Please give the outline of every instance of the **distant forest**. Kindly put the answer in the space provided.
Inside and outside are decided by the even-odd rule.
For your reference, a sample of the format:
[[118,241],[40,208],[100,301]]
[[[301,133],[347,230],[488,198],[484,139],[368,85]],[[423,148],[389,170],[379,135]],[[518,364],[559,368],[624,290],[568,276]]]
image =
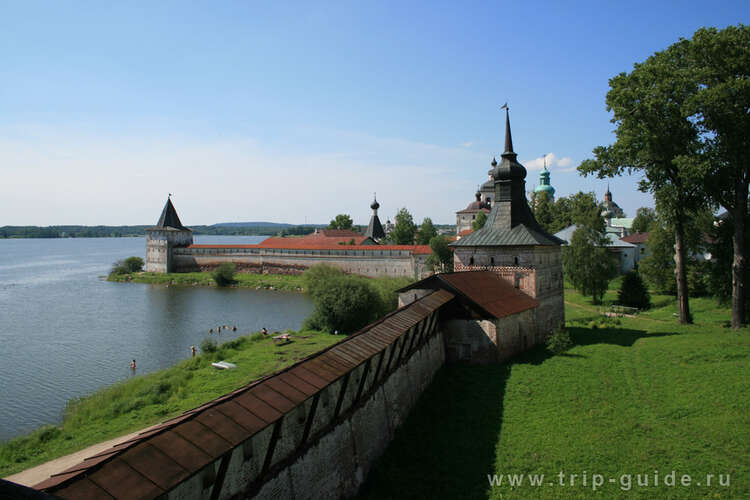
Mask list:
[[[6,226],[0,227],[0,239],[9,238],[81,238],[104,237],[139,237],[145,235],[145,230],[151,225],[117,226],[96,226],[63,225],[46,227],[32,226]],[[246,235],[250,236],[259,235],[302,235],[311,233],[317,228],[325,227],[325,225],[306,225],[296,226],[288,224],[262,223],[249,223],[250,225],[239,225],[242,223],[224,223],[206,226],[192,226],[193,234],[198,235]]]

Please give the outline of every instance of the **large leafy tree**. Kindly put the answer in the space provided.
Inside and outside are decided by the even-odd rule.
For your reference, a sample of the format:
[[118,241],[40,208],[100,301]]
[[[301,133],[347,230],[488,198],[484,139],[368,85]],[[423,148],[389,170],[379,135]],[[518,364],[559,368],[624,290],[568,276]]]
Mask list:
[[351,217],[347,214],[338,214],[334,219],[330,221],[329,228],[332,229],[352,229],[353,223]]
[[617,267],[614,256],[606,249],[606,238],[604,233],[589,225],[583,225],[574,231],[569,245],[563,248],[563,266],[565,274],[573,285],[577,289],[585,296],[592,296],[593,304],[600,304],[607,289],[609,281],[617,275]]
[[686,104],[687,113],[697,121],[704,138],[704,156],[709,169],[705,184],[707,190],[715,201],[727,210],[734,233],[732,237],[733,258],[732,263],[732,328],[740,328],[745,322],[745,298],[746,254],[745,221],[748,210],[748,191],[750,184],[750,161],[747,156],[750,149],[750,26],[740,25],[719,30],[712,28],[702,28],[695,33],[690,41],[686,42],[688,57],[685,71],[697,80],[699,91],[692,95]]
[[417,234],[417,244],[421,245],[425,245],[429,244],[431,239],[437,235],[437,231],[430,218],[425,218],[422,223]]
[[435,270],[439,270],[443,272],[449,272],[453,270],[453,252],[449,246],[449,240],[443,236],[438,235],[432,238],[429,242],[432,252],[428,257],[426,263],[431,266]]
[[555,217],[555,204],[553,200],[547,192],[532,193],[531,208],[537,221],[543,228],[549,232],[557,232],[552,230]]
[[398,245],[410,245],[414,243],[416,233],[417,229],[412,216],[406,208],[401,208],[395,216],[395,225],[391,237],[394,243]]
[[636,171],[643,176],[638,189],[654,194],[659,212],[666,215],[674,232],[677,293],[680,323],[692,322],[689,310],[686,264],[685,234],[687,221],[704,205],[706,197],[703,188],[704,166],[698,155],[701,147],[697,125],[684,113],[684,106],[698,92],[698,85],[685,68],[688,55],[686,41],[682,40],[662,52],[657,52],[642,63],[636,63],[631,73],[621,73],[610,80],[610,89],[606,98],[607,110],[613,112],[612,122],[616,125],[616,142],[608,146],[599,146],[594,149],[594,159],[585,160],[577,169],[584,175],[596,174],[600,178],[615,176]]
[[647,207],[642,207],[637,209],[636,215],[633,221],[631,231],[640,233],[648,231],[649,226],[657,220],[657,215],[655,210],[651,208]]

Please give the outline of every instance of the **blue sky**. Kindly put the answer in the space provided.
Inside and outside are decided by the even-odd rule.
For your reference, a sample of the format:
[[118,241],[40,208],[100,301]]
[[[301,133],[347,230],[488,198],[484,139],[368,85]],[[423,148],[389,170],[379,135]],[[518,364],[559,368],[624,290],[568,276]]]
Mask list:
[[[186,225],[245,220],[325,223],[338,213],[350,213],[359,224],[367,224],[372,193],[377,190],[383,220],[405,205],[420,222],[425,215],[440,223],[455,223],[455,212],[470,203],[477,185],[486,180],[491,157],[502,152],[505,119],[498,106],[509,101],[515,150],[528,169],[527,188],[537,184],[542,155],[548,155],[557,195],[594,190],[600,199],[608,181],[580,178],[574,169],[596,146],[612,142],[612,126],[604,101],[610,78],[701,27],[750,23],[749,2],[388,2],[27,2],[0,2],[0,225],[99,224],[141,224],[155,222],[169,191]],[[636,190],[636,177],[610,180],[615,200],[630,214],[653,201]]]

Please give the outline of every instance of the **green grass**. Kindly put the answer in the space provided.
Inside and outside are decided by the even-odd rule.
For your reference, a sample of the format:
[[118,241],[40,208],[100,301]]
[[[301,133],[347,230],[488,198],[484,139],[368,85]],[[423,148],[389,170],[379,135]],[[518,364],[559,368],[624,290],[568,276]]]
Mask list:
[[[280,369],[339,340],[343,337],[316,332],[302,332],[293,335],[293,343],[280,346],[259,334],[243,337],[221,344],[216,353],[200,355],[182,362],[171,368],[133,378],[100,390],[89,396],[69,402],[62,425],[45,427],[30,434],[0,444],[0,478],[97,443],[158,423],[233,390],[251,381]],[[218,360],[226,360],[238,366],[232,370],[216,370],[210,363]]]
[[[603,318],[598,308],[572,290],[566,290],[566,316],[574,347],[564,355],[552,356],[540,347],[506,364],[485,366],[449,365],[441,369],[370,476],[361,499],[563,498],[750,498],[750,329],[735,331],[721,326],[730,313],[711,299],[692,299],[690,303],[696,324],[680,326],[672,314],[677,311],[674,298],[654,296],[655,308],[634,318]],[[675,469],[678,483],[683,473],[704,486],[637,487],[635,474],[653,474],[656,469],[662,476]],[[545,474],[543,486],[489,486],[487,474]],[[705,476],[709,474],[730,474],[730,487],[706,486]],[[548,486],[549,482],[559,483],[558,472],[579,475],[575,486]],[[619,482],[622,474],[632,474],[632,488],[628,491],[608,481],[610,477]],[[598,491],[592,491],[591,474],[601,474],[607,479]],[[605,298],[605,304],[616,297],[616,283]],[[587,487],[581,485],[583,471],[588,475]]]
[[[107,281],[171,285],[194,286],[217,286],[210,272],[168,273],[139,272],[139,273],[117,275],[112,273],[107,277]],[[259,274],[255,273],[238,273],[233,276],[237,283],[231,286],[245,288],[270,289],[288,291],[303,291],[302,275]]]

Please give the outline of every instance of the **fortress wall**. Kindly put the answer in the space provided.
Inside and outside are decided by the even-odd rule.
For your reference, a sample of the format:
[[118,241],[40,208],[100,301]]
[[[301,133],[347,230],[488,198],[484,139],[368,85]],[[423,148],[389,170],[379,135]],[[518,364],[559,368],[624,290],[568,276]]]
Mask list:
[[425,261],[428,256],[414,255],[407,251],[359,250],[319,250],[314,253],[310,249],[304,253],[283,249],[257,249],[229,248],[205,249],[180,248],[173,251],[174,272],[186,272],[211,269],[224,262],[236,263],[240,272],[248,272],[282,274],[299,274],[309,267],[322,263],[337,267],[348,273],[371,277],[407,277],[419,279],[429,274]]
[[[445,360],[444,338],[439,326],[439,307],[453,296],[445,292],[434,292],[432,296],[420,299],[419,303],[397,311],[382,323],[374,325],[371,329],[331,348],[336,355],[318,354],[300,366],[335,379],[294,407],[284,412],[283,416],[211,462],[167,492],[166,498],[183,500],[216,497],[223,499],[242,497],[277,499],[338,499],[354,495],[365,480],[368,471],[390,442],[397,427],[401,425],[421,394]],[[377,345],[372,341],[389,338],[393,341],[367,358],[356,355],[363,347]],[[394,327],[409,322],[414,325],[398,333]],[[332,376],[335,365],[343,375]]]

